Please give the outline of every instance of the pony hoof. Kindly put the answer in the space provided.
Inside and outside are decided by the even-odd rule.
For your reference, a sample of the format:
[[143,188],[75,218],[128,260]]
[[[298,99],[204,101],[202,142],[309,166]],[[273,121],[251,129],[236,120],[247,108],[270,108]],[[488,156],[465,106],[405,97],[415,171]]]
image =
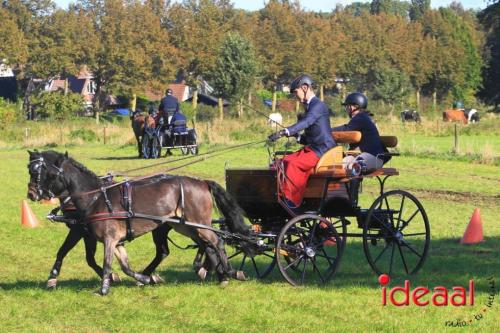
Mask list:
[[150,278],[150,284],[156,284],[165,283],[165,280],[162,278],[157,274],[152,274]]
[[224,288],[228,286],[229,282],[228,280],[222,280],[219,285],[220,285],[220,287]]
[[208,273],[208,271],[203,267],[199,269],[197,275],[198,273],[199,278],[203,281],[205,280]]
[[56,289],[57,283],[57,279],[53,278],[54,279],[50,279],[47,281],[47,285],[46,288],[50,290],[52,290]]
[[145,284],[139,281],[136,281],[136,286],[141,287],[143,287]]
[[238,270],[236,273],[235,278],[240,281],[246,281],[247,279],[244,272]]
[[101,288],[97,290],[94,293],[95,295],[100,296],[105,296],[109,294],[109,291],[110,290]]
[[113,283],[121,283],[122,281],[120,277],[117,273],[111,273],[110,276],[110,281]]

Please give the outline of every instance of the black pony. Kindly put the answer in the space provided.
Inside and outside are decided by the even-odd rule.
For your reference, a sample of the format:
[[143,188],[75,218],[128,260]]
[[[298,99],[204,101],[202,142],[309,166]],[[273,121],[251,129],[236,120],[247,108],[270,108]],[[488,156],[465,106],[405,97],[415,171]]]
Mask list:
[[[193,239],[199,246],[197,257],[200,261],[203,253],[207,254],[206,258],[210,263],[211,267],[215,267],[220,281],[225,282],[228,276],[237,276],[228,263],[222,242],[214,231],[210,230],[212,207],[212,195],[225,218],[230,231],[244,235],[248,233],[248,227],[243,223],[242,211],[221,186],[212,181],[200,180],[187,177],[163,175],[105,187],[102,180],[79,163],[65,155],[51,151],[42,153],[45,161],[55,161],[45,165],[45,172],[38,172],[35,189],[43,189],[53,195],[59,195],[67,191],[88,227],[99,241],[104,242],[104,264],[102,284],[99,292],[104,296],[109,290],[112,256],[115,251],[123,271],[140,282],[146,284],[151,282],[151,277],[133,271],[129,266],[126,252],[122,244],[124,240],[133,237],[138,237],[160,226],[177,231]],[[209,227],[207,228],[193,228],[182,222],[185,220]],[[176,217],[180,223],[172,223]],[[168,220],[164,225],[160,222]]]

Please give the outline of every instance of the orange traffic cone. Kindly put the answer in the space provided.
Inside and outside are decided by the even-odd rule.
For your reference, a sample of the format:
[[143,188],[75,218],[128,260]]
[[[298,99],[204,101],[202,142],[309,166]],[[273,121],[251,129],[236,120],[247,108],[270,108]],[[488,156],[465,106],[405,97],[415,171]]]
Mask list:
[[39,221],[38,220],[31,209],[25,199],[22,201],[21,218],[21,224],[29,228],[34,228],[38,226],[39,225]]
[[483,241],[483,231],[479,208],[475,208],[474,212],[461,240],[460,241],[461,244],[475,244]]

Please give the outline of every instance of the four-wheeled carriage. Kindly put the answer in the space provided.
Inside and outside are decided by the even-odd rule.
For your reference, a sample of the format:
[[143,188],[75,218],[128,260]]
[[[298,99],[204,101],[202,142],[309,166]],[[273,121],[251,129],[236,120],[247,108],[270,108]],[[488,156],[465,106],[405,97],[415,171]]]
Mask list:
[[197,155],[199,151],[197,140],[197,135],[195,129],[190,129],[185,126],[187,122],[179,120],[172,124],[174,128],[184,128],[186,129],[181,131],[171,130],[167,130],[162,126],[150,127],[146,126],[142,138],[142,156],[145,158],[159,158],[161,155],[162,148],[169,149],[180,149],[183,156],[190,153],[193,155]]
[[182,154],[186,155],[190,153],[197,156],[198,152],[197,135],[195,129],[186,129],[186,131],[178,132],[165,132],[162,138],[162,147],[168,149],[180,149]]
[[[279,173],[276,168],[244,169],[226,169],[226,185],[228,192],[234,196],[247,215],[261,241],[256,248],[256,256],[251,258],[243,255],[237,244],[230,244],[237,248],[233,258],[238,260],[238,269],[253,270],[258,278],[267,276],[277,263],[281,273],[290,284],[297,285],[327,282],[334,274],[338,267],[346,242],[346,237],[361,237],[366,258],[374,271],[378,274],[386,273],[391,275],[416,273],[421,267],[427,256],[430,239],[430,232],[428,218],[420,202],[408,192],[399,190],[384,192],[386,178],[399,174],[394,168],[383,168],[367,175],[358,176],[348,175],[342,165],[343,147],[336,147],[325,154],[318,163],[308,182],[303,205],[304,214],[296,216],[285,207],[279,196]],[[367,210],[358,206],[353,187],[357,179],[373,177],[379,181],[380,195]],[[337,142],[355,142],[360,140],[360,133],[355,132],[353,137],[343,133],[336,138]],[[347,233],[347,225],[353,225],[350,220],[354,220],[362,232],[354,233]],[[396,137],[384,137],[383,141],[387,147],[394,147],[397,143]]]

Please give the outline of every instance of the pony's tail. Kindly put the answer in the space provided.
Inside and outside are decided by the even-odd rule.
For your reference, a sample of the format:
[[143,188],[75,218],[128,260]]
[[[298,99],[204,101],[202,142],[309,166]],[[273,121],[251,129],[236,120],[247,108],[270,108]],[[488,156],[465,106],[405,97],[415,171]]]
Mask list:
[[244,223],[244,212],[239,206],[234,198],[221,186],[214,181],[206,180],[206,182],[215,200],[217,206],[225,218],[228,223],[229,228],[231,232],[238,233],[245,235],[248,235],[249,231],[249,227]]

